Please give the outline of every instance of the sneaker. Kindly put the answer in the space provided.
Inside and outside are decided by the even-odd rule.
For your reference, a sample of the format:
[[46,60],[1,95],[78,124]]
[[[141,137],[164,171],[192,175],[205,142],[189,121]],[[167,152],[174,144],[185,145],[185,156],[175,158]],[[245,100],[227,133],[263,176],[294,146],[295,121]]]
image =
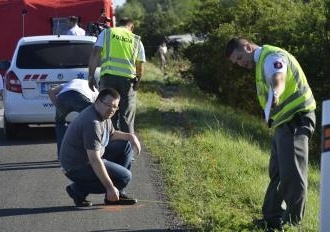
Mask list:
[[266,232],[284,232],[284,230],[282,226],[282,224],[277,225],[273,225],[268,223],[267,222],[264,218],[260,219],[256,219],[253,221],[253,225],[254,223],[259,229],[263,229]]
[[79,198],[74,192],[71,187],[71,185],[68,185],[66,188],[66,190],[68,194],[73,200],[76,206],[79,207],[88,207],[92,206],[92,202],[88,201],[85,199],[79,199]]
[[104,201],[105,204],[108,205],[132,205],[136,204],[138,200],[134,198],[132,198],[123,193],[121,193],[119,197],[119,200],[117,201],[110,201],[105,198]]

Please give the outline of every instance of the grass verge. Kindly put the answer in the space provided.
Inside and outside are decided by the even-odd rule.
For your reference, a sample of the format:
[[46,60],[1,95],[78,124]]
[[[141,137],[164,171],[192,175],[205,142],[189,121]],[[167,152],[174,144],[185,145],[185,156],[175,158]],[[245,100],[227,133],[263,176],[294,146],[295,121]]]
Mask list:
[[[176,77],[170,73],[168,79],[164,79],[163,74],[152,63],[147,63],[144,78],[138,93],[138,110],[136,118],[136,125],[137,131],[147,150],[159,162],[165,184],[165,190],[172,207],[182,220],[197,231],[258,231],[251,222],[255,218],[261,217],[261,207],[266,188],[268,184],[268,163],[271,133],[261,120],[234,109],[219,105],[214,98],[203,93],[193,84]],[[310,166],[308,201],[305,217],[302,227],[302,231],[318,231],[319,199],[319,167]],[[297,231],[297,228],[290,228],[286,231]]]

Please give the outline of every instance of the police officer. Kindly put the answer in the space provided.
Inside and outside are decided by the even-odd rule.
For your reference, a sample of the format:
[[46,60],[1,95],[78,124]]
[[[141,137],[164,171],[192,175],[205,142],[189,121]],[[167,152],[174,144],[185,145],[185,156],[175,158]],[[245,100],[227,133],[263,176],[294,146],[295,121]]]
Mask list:
[[101,61],[100,84],[99,90],[112,87],[119,92],[121,98],[118,112],[111,118],[115,129],[130,133],[134,133],[134,124],[136,109],[136,88],[139,81],[141,80],[143,72],[143,63],[146,61],[144,47],[139,36],[132,33],[134,27],[132,19],[124,18],[120,20],[119,27],[105,29],[100,33],[92,51],[89,64],[89,85],[91,89],[98,84],[95,79],[94,73],[100,59]]
[[[266,122],[275,129],[272,141],[271,153],[269,167],[270,182],[265,197],[262,209],[263,219],[259,220],[258,225],[267,227],[267,231],[283,230],[282,224],[298,225],[300,224],[304,214],[307,192],[308,147],[309,140],[314,131],[315,125],[315,113],[316,103],[304,73],[297,60],[291,54],[284,50],[275,46],[265,45],[261,47],[243,38],[233,38],[227,44],[226,51],[226,55],[232,63],[248,69],[255,69],[257,93],[260,104],[264,110]],[[283,201],[287,206],[283,208]]]

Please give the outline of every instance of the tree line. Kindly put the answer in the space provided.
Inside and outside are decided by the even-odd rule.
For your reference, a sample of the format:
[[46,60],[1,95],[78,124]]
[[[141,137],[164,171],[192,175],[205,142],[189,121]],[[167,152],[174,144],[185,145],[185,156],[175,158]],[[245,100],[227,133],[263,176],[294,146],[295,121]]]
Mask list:
[[[115,10],[118,17],[125,15],[134,19],[137,25],[136,32],[142,36],[148,56],[152,55],[163,38],[171,34],[190,33],[206,38],[205,42],[192,44],[181,52],[192,64],[186,73],[187,77],[192,78],[202,91],[216,95],[220,103],[244,110],[255,115],[261,115],[261,110],[257,100],[254,76],[254,72],[249,72],[231,64],[224,55],[224,51],[227,41],[234,36],[240,36],[251,40],[259,45],[270,44],[286,49],[296,57],[304,70],[317,102],[317,115],[318,125],[320,125],[322,101],[329,98],[330,86],[330,0],[280,0],[276,1],[262,0],[178,0],[127,0],[126,4],[121,8]],[[317,129],[314,139],[313,153],[319,154],[320,128]]]

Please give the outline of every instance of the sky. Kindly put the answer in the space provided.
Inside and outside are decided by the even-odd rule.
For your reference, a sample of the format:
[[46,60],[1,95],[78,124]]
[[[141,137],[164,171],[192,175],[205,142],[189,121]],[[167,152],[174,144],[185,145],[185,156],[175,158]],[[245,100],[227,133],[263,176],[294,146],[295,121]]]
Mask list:
[[126,1],[127,0],[113,0],[114,5],[115,9],[117,6],[122,6]]

